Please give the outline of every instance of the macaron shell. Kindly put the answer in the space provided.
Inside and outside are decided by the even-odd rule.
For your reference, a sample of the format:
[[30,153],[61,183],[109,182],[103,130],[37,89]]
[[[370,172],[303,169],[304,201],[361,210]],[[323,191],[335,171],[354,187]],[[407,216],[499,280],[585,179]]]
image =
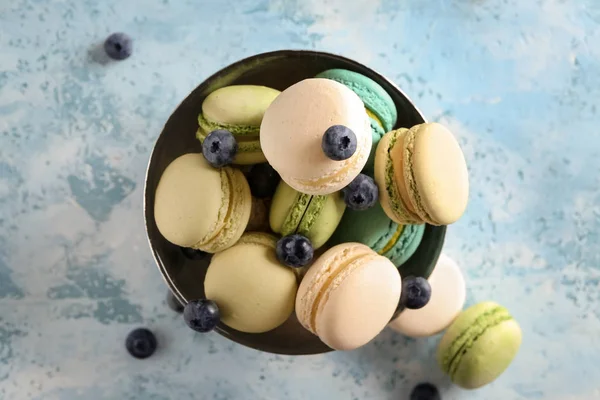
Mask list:
[[394,101],[386,91],[381,86],[371,79],[359,73],[353,71],[341,69],[331,69],[318,74],[316,78],[324,78],[331,79],[343,84],[348,87],[356,93],[364,103],[366,108],[376,115],[381,122],[386,131],[392,130],[397,121],[397,111]]
[[[371,148],[371,133],[369,121],[361,100],[356,94],[343,85],[329,79],[306,79],[291,86],[280,94],[266,111],[260,128],[260,139],[261,147],[268,161],[286,183],[300,192],[315,195],[333,193],[348,185],[360,172],[366,164]],[[323,133],[331,126],[337,124],[345,125],[353,131],[357,138],[357,149],[354,155],[347,160],[337,161],[328,158],[321,149]]]
[[467,206],[469,191],[469,185],[467,165],[462,151],[457,141],[450,131],[442,125],[437,123],[426,123],[411,128],[407,136],[405,145],[407,157],[405,157],[405,177],[412,203],[418,214],[423,220],[432,225],[446,225],[456,222],[463,214]]
[[340,193],[334,193],[326,196],[314,196],[309,205],[298,227],[298,233],[303,235],[310,239],[314,249],[322,247],[330,238],[335,231],[341,220],[346,208],[346,205]]
[[169,164],[163,173],[156,189],[154,209],[155,220],[160,233],[171,243],[184,247],[192,247],[205,238],[213,235],[219,223],[219,216],[224,214],[228,207],[229,195],[223,193],[223,186],[228,190],[227,182],[223,183],[221,171],[213,168],[207,163],[202,154],[189,153],[179,157]]
[[271,103],[280,93],[278,90],[263,86],[251,85],[233,85],[218,89],[208,95],[202,105],[202,112],[204,117],[209,121],[230,125],[246,125],[258,127],[260,126],[264,113]]
[[[419,246],[423,237],[425,229],[425,225],[404,225],[401,233],[394,246],[388,251],[382,254],[393,262],[399,269],[401,276],[408,276],[408,272],[403,268],[403,264],[415,253]],[[412,271],[412,275],[428,277],[431,271],[424,270],[422,265],[418,265],[419,271]]]
[[395,222],[401,224],[417,224],[422,223],[420,219],[414,218],[403,203],[394,176],[394,170],[395,166],[390,159],[390,147],[393,147],[398,141],[402,142],[403,135],[408,131],[402,127],[401,129],[387,133],[380,141],[377,148],[375,160],[375,180],[379,188],[379,194],[380,204],[388,217]]
[[375,158],[377,147],[381,139],[385,135],[385,131],[378,121],[370,116],[369,120],[371,129],[372,139],[372,146],[368,160],[363,170],[366,173],[372,176],[373,174],[375,162]]
[[435,335],[446,329],[459,314],[463,308],[466,296],[466,288],[464,278],[457,264],[445,254],[441,254],[436,266],[428,280],[431,286],[432,292],[430,300],[423,308],[415,310],[406,309],[394,320],[389,324],[390,328],[404,335],[412,337],[425,337]]
[[310,202],[311,196],[303,194],[295,190],[282,181],[278,185],[272,200],[269,215],[269,221],[271,228],[274,232],[286,235],[295,232]]
[[214,255],[209,266],[204,283],[206,297],[216,302],[221,312],[221,321],[228,326],[239,331],[250,333],[261,333],[274,329],[287,320],[293,311],[297,287],[296,277],[293,271],[279,263],[275,254],[276,237],[263,233],[246,233],[236,245]]
[[316,316],[316,328],[317,334],[322,341],[330,347],[337,350],[352,350],[367,344],[384,329],[395,311],[400,297],[401,287],[400,278],[396,268],[387,258],[373,254],[354,261],[355,266],[349,266],[344,273],[335,278],[326,291]]

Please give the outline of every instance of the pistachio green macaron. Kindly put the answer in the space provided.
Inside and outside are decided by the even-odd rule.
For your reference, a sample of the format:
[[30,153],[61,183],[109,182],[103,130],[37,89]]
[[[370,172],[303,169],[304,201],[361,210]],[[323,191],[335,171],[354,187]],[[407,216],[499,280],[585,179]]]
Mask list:
[[313,248],[317,249],[325,244],[334,232],[340,222],[346,207],[342,195],[338,192],[327,195],[310,195],[298,192],[282,181],[279,185],[272,200],[269,217],[270,226],[273,231],[284,236],[296,233],[305,236],[311,241]]
[[461,313],[450,326],[442,338],[437,351],[437,361],[443,371],[448,374],[454,383],[466,389],[475,389],[483,386],[495,380],[508,368],[518,351],[522,341],[522,331],[507,309],[493,302],[483,302],[470,307]]
[[214,130],[223,129],[230,131],[235,137],[238,143],[238,151],[234,160],[235,164],[254,164],[266,162],[260,146],[259,136],[260,126],[264,113],[271,103],[279,94],[278,90],[263,86],[251,85],[233,85],[218,89],[208,95],[202,105],[202,112],[198,117],[199,128],[197,132],[197,137],[202,143],[207,135]]

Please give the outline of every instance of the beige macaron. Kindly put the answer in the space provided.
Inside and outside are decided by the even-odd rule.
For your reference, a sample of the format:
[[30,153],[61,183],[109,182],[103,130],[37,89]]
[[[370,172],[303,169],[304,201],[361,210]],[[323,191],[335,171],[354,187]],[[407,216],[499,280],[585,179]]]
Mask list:
[[424,307],[414,310],[404,309],[399,316],[390,323],[389,327],[398,332],[411,337],[425,337],[437,334],[446,329],[454,320],[462,310],[465,302],[466,294],[465,280],[458,265],[450,258],[444,254],[441,254],[435,267],[428,280],[431,287],[431,297],[429,301]]
[[[262,150],[267,160],[289,186],[300,192],[312,195],[324,195],[339,191],[350,183],[360,172],[367,162],[372,144],[370,122],[362,101],[355,93],[344,85],[332,80],[315,78],[301,81],[284,90],[271,104],[264,114],[260,129],[260,142]],[[357,148],[354,154],[346,160],[338,161],[328,158],[322,149],[322,138],[327,129],[334,125],[344,125],[353,131],[357,140]]]
[[296,313],[301,324],[307,329],[318,336],[326,345],[337,350],[350,350],[355,349],[369,342],[385,328],[396,310],[401,292],[401,280],[397,269],[392,262],[360,243],[344,243],[331,248],[321,255],[310,268],[301,282],[296,299]]
[[416,224],[427,223],[433,225],[446,225],[456,222],[463,214],[467,206],[469,191],[468,171],[463,153],[456,139],[448,129],[439,123],[424,123],[408,129],[401,129],[387,133],[378,145],[375,163],[375,179],[380,188],[380,202],[387,215],[397,223],[408,224]]
[[260,333],[272,330],[285,322],[294,311],[294,301],[297,290],[297,279],[293,270],[279,263],[275,255],[276,238],[270,234],[254,232],[244,234],[236,245],[214,255],[207,272],[204,283],[206,298],[216,302],[221,312],[221,321],[226,325],[241,332]]

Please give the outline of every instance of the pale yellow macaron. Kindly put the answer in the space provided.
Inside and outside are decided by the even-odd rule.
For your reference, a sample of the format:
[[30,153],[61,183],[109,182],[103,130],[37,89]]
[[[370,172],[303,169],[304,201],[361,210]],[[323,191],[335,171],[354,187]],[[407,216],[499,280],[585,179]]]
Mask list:
[[221,313],[221,321],[228,326],[239,331],[250,333],[260,333],[272,330],[285,322],[293,312],[297,286],[296,276],[293,270],[280,264],[275,255],[276,238],[268,233],[245,233],[236,245],[214,255],[207,272],[204,283],[206,297],[216,302]]
[[245,230],[249,220],[252,201],[249,186],[246,179],[241,171],[228,167],[216,169],[209,165],[202,154],[189,153],[177,158],[166,168],[161,177],[155,193],[154,211],[155,221],[160,232],[168,241],[179,246],[198,249],[212,253],[223,250],[235,244]]
[[[271,104],[264,114],[260,129],[260,143],[263,152],[268,161],[288,185],[300,192],[313,195],[324,195],[338,191],[346,186],[358,175],[365,165],[370,153],[372,142],[370,122],[362,101],[354,92],[342,84],[332,80],[315,78],[301,81],[284,90]],[[357,140],[357,149],[350,158],[340,161],[333,160],[327,157],[322,148],[323,135],[332,125],[343,125],[353,131]]]
[[439,123],[424,123],[408,129],[400,129],[387,133],[378,145],[375,160],[375,179],[380,189],[380,202],[388,217],[398,223],[405,224],[417,224],[446,225],[456,222],[463,214],[467,206],[469,191],[468,171],[463,153],[456,139],[449,130]]
[[337,350],[350,350],[355,349],[369,342],[385,328],[397,308],[401,292],[401,279],[398,271],[392,262],[361,243],[344,243],[331,248],[321,255],[310,268],[302,280],[296,299],[296,313],[302,325],[317,336],[328,346]]
[[425,337],[437,334],[446,329],[462,311],[466,297],[466,287],[463,275],[457,264],[445,254],[441,254],[435,267],[428,280],[431,287],[431,298],[425,306],[419,309],[404,309],[399,316],[390,323],[389,327],[398,332],[411,337]]

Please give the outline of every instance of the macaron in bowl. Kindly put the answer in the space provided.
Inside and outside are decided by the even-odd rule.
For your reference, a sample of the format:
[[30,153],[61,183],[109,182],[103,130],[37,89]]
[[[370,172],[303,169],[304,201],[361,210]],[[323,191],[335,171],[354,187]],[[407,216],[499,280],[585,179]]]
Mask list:
[[[260,129],[260,143],[266,159],[288,185],[300,192],[313,195],[323,195],[336,192],[348,185],[361,171],[367,162],[372,146],[370,123],[362,102],[356,94],[345,86],[332,80],[311,78],[303,80],[287,88],[276,98],[265,112]],[[331,127],[342,127],[352,133],[352,138],[345,138],[353,148],[351,155],[343,159],[333,159],[324,150],[324,136]]]
[[318,249],[326,243],[336,229],[343,215],[346,208],[343,198],[339,192],[326,195],[311,195],[298,192],[282,181],[278,186],[271,203],[269,218],[270,226],[273,231],[284,236],[296,233],[307,237],[311,242],[313,248]]
[[162,175],[155,191],[154,214],[157,227],[166,240],[178,246],[192,248],[211,253],[221,251],[235,244],[242,235],[249,221],[252,203],[250,188],[242,172],[231,167],[215,168],[209,165],[202,154],[188,153],[177,158],[169,164]]

